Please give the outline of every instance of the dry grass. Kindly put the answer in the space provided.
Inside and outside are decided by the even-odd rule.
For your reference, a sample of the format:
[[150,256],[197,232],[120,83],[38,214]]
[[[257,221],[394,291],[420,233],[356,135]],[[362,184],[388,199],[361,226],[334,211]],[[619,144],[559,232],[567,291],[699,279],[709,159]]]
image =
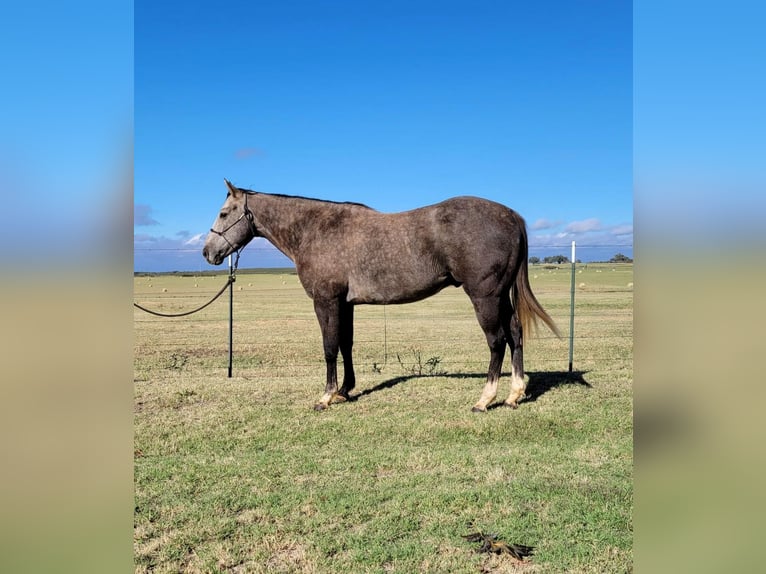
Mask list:
[[[488,352],[468,299],[460,290],[450,289],[420,303],[400,307],[357,307],[355,358],[359,399],[318,414],[310,408],[324,389],[320,335],[311,304],[294,275],[240,275],[235,293],[235,377],[226,378],[228,324],[226,299],[187,319],[157,319],[135,312],[135,559],[137,572],[622,572],[632,570],[632,286],[632,266],[590,266],[577,276],[577,303],[575,367],[580,377],[567,376],[568,344],[543,332],[525,348],[530,397],[518,410],[492,409],[484,416],[469,412],[484,383]],[[199,304],[225,281],[222,277],[156,277],[135,279],[135,300],[151,308],[182,310]],[[517,565],[509,557],[478,555],[460,536],[471,518],[508,540],[538,547],[531,564]],[[533,289],[564,332],[568,332],[569,272],[532,269]],[[429,376],[411,375],[419,354],[421,364],[439,358]],[[506,398],[509,376],[502,379],[499,400]]]

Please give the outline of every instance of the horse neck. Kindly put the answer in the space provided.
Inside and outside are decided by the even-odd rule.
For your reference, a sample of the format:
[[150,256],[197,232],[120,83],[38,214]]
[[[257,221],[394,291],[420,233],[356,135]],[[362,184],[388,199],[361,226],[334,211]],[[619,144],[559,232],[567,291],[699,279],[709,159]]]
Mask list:
[[294,261],[303,238],[305,223],[309,206],[307,200],[285,196],[276,196],[267,194],[257,193],[251,196],[251,209],[256,215],[256,225],[260,233],[284,254]]

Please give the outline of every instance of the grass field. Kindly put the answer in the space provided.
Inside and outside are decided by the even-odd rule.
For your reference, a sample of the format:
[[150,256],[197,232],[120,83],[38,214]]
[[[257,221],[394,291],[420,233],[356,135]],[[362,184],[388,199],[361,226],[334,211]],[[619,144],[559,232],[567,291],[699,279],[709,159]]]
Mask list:
[[[567,374],[568,352],[570,268],[529,267],[534,291],[566,336],[560,341],[544,330],[524,347],[529,394],[518,410],[495,408],[482,415],[470,412],[484,385],[489,354],[469,301],[461,289],[450,288],[423,302],[401,306],[356,308],[355,348],[358,400],[318,413],[311,408],[324,389],[324,371],[320,333],[311,304],[293,273],[239,274],[234,287],[234,377],[228,378],[228,295],[198,314],[182,319],[160,319],[135,310],[135,507],[134,550],[136,572],[293,572],[297,573],[424,572],[632,572],[632,378],[633,356],[632,265],[589,264],[577,270],[574,376]],[[136,276],[134,300],[142,305],[167,312],[182,311],[201,304],[224,284],[224,277]],[[461,538],[469,521],[509,542],[536,546],[534,557],[522,566],[509,557],[476,553],[477,545]],[[508,395],[510,374],[501,379],[498,403]]]

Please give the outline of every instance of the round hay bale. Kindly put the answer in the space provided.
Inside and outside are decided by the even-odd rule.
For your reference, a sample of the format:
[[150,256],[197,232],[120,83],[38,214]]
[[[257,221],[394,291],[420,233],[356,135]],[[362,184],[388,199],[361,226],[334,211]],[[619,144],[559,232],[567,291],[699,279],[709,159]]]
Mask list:
[[628,288],[633,288],[633,284],[634,286],[633,282],[629,282],[627,285]]
[[579,289],[580,287],[581,289],[586,287],[586,284],[584,283],[580,283],[579,285]]
[[165,293],[169,290],[167,288],[163,288],[162,291],[164,293]]

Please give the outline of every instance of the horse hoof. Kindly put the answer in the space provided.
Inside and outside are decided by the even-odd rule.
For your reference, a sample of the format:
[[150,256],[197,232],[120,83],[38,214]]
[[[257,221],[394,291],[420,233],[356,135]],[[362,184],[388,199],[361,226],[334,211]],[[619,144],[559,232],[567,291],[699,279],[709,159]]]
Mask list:
[[504,404],[505,406],[515,410],[516,409],[518,408],[518,404],[516,403],[511,403],[505,402]]
[[326,410],[328,407],[328,405],[322,403],[318,403],[314,405],[314,410],[318,412],[320,412]]
[[482,408],[477,406],[475,406],[470,410],[475,413],[487,413],[486,408]]

